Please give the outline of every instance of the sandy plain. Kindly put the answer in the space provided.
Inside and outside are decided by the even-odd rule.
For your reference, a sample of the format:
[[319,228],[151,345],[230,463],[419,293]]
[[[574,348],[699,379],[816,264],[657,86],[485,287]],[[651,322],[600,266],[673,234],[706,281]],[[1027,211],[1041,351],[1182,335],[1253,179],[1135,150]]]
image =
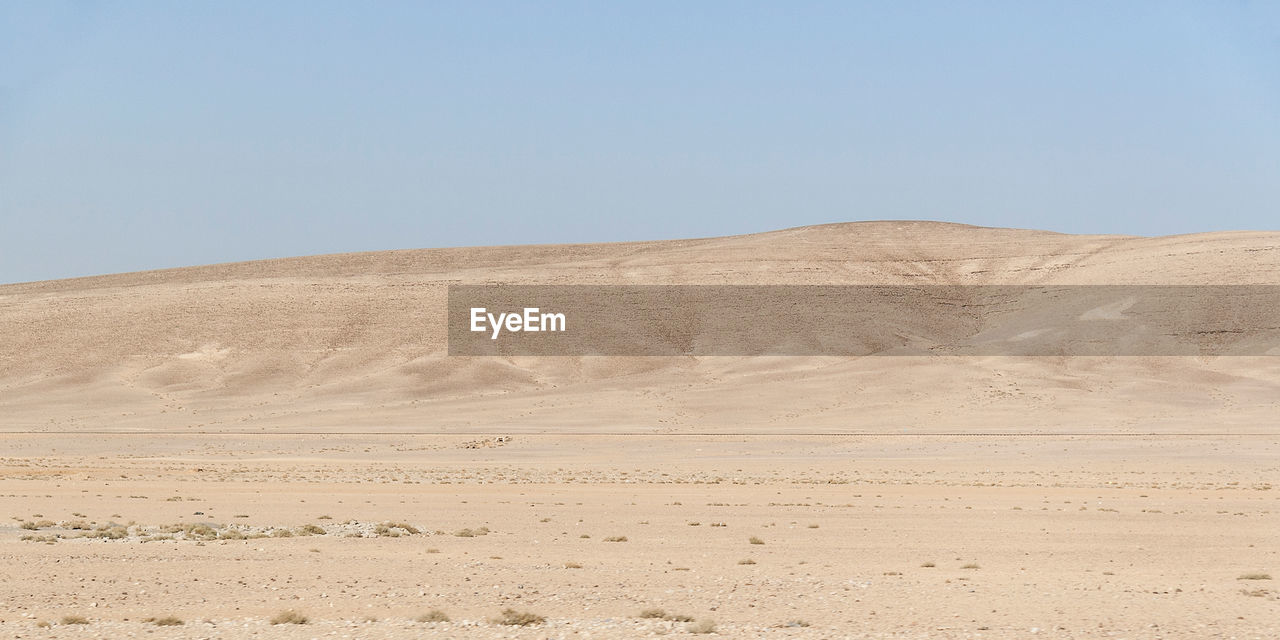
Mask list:
[[[267,261],[0,286],[0,634],[6,637],[345,638],[490,637],[549,638],[696,637],[698,620],[714,621],[716,637],[875,638],[1271,638],[1280,636],[1280,573],[1280,370],[1272,357],[451,358],[444,353],[444,290],[448,283],[1035,284],[1272,284],[1280,282],[1280,234],[1243,232],[1160,238],[1080,236],[935,224],[885,222],[814,227],[732,238],[629,244],[400,251]],[[507,608],[546,616],[541,624],[510,626],[493,621]],[[269,624],[284,609],[307,616],[308,624]],[[692,621],[637,616],[649,608]],[[451,622],[415,621],[436,608]],[[169,616],[184,624],[163,627],[144,620]]]

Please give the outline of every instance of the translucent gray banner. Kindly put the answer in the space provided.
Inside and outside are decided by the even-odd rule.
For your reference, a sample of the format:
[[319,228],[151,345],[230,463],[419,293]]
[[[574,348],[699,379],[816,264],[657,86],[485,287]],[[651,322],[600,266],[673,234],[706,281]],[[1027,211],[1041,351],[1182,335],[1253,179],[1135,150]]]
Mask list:
[[958,286],[628,285],[453,285],[448,294],[448,340],[450,356],[858,356],[881,355],[1130,356],[1280,355],[1280,285],[1180,286],[1079,285],[1075,286]]

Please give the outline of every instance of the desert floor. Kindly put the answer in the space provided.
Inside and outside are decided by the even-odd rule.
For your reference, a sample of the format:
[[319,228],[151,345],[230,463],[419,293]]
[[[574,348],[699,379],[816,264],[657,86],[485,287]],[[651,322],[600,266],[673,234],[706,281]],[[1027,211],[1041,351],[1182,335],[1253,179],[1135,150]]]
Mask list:
[[[903,436],[348,435],[4,434],[0,472],[0,634],[5,637],[376,638],[459,637],[582,638],[692,636],[687,622],[638,617],[646,608],[714,623],[719,637],[1072,638],[1272,638],[1280,636],[1280,588],[1255,574],[1280,575],[1280,439],[1273,436]],[[494,622],[506,608],[546,616],[546,622],[522,628]],[[307,616],[307,625],[271,625],[269,619],[287,609]],[[452,622],[416,622],[415,618],[437,608]],[[185,624],[161,627],[143,620],[167,616]],[[82,616],[88,624],[63,624],[66,616]],[[325,530],[307,536],[305,524]]]

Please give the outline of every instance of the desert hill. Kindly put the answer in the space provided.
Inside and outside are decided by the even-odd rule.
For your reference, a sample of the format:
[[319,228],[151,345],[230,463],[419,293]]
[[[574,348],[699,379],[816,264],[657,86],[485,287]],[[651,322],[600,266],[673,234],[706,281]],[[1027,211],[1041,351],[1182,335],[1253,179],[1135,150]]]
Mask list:
[[1280,364],[1275,357],[960,357],[452,358],[446,355],[445,298],[448,284],[1280,284],[1280,232],[1234,232],[1165,237],[1084,236],[924,222],[870,222],[815,226],[735,237],[635,243],[410,250],[291,258],[0,286],[0,429],[10,431],[119,431],[774,432],[900,433],[905,432],[1254,432],[1271,430],[1280,411]]

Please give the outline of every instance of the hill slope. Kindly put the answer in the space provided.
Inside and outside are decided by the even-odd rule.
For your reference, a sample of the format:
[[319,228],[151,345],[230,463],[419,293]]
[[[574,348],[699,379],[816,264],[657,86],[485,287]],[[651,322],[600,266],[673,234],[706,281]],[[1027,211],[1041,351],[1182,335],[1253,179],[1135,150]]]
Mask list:
[[1238,232],[1156,238],[1081,236],[922,222],[873,222],[808,227],[737,237],[642,243],[415,250],[306,257],[0,286],[0,430],[123,430],[196,431],[350,430],[425,431],[1014,432],[1269,431],[1280,412],[1280,370],[1270,357],[968,358],[451,358],[445,355],[445,294],[448,283],[649,284],[1280,284],[1280,233]]

